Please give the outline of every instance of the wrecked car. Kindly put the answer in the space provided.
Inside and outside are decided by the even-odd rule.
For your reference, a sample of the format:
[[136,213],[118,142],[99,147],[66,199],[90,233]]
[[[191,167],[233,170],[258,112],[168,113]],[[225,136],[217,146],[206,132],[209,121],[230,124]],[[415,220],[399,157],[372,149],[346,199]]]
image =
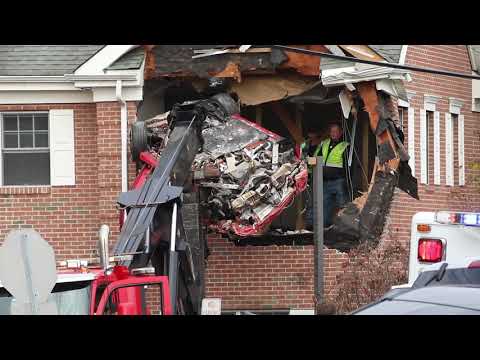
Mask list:
[[[240,110],[238,104],[227,94],[218,94],[207,100],[190,101],[182,105],[204,101],[207,114],[201,130],[203,143],[193,163],[192,170],[193,184],[201,190],[203,200],[201,204],[210,229],[223,234],[235,237],[257,236],[264,233],[275,218],[294,201],[295,197],[306,189],[308,176],[307,165],[299,156],[290,140],[280,136],[239,115]],[[157,160],[168,141],[170,129],[169,122],[169,112],[135,124],[132,129],[133,138],[132,155],[135,160],[139,160],[139,155],[146,149]]]

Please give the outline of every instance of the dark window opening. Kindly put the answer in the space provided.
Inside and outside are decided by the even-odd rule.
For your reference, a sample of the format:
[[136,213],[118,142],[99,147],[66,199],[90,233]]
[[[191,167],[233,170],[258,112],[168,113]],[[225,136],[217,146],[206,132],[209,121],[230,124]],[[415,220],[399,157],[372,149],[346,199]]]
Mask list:
[[426,152],[427,156],[426,169],[426,174],[427,184],[434,184],[434,178],[433,180],[434,174],[433,170],[434,158],[434,113],[431,111],[426,111]]
[[452,125],[453,147],[453,155],[452,160],[453,158],[453,184],[459,184],[459,170],[458,172],[459,166],[459,153],[458,149],[459,145],[458,140],[458,116],[457,114],[453,114],[451,115],[452,119]]

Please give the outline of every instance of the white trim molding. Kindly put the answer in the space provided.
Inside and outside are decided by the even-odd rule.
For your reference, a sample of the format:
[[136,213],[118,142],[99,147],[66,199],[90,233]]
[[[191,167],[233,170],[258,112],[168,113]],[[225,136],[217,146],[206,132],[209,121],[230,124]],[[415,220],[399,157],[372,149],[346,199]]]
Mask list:
[[411,168],[412,174],[414,177],[415,175],[415,109],[412,107],[408,107],[408,153],[410,158],[409,160],[409,164]]
[[440,157],[440,120],[440,115],[438,111],[435,111],[433,121],[434,119],[434,185],[441,185]]
[[75,72],[76,75],[83,75],[104,74],[105,69],[129,51],[139,46],[137,45],[107,45],[99,51],[92,57],[78,68]]
[[424,94],[424,109],[428,111],[432,111],[432,112],[436,111],[436,106],[437,102],[441,99],[441,96],[432,95],[426,94]]
[[465,183],[465,167],[464,144],[464,115],[459,115],[458,118],[458,155],[459,177],[459,185],[464,187]]
[[463,105],[464,102],[458,99],[451,97],[449,99],[449,111],[452,115],[453,114],[459,115],[461,113],[461,109]]
[[66,79],[65,76],[0,76],[0,83],[51,83],[66,82],[70,82],[70,80]]
[[445,167],[446,185],[449,186],[454,186],[454,167],[453,154],[454,150],[453,127],[452,118],[450,113],[445,113],[445,152],[446,156],[445,159],[445,163],[446,169]]
[[42,90],[22,91],[0,91],[0,104],[6,105],[13,104],[25,105],[30,104],[48,104],[71,103],[93,103],[93,96],[92,91],[85,90],[83,91],[78,89],[73,91],[46,91]]
[[400,53],[399,64],[404,66],[406,58],[408,49],[408,45],[402,45],[402,48]]
[[398,99],[398,106],[405,107],[407,108],[410,107],[410,103],[414,97],[415,97],[416,93],[415,91],[407,90],[406,92],[408,101],[405,101],[401,99]]
[[421,180],[420,180],[422,184],[428,184],[428,175],[427,170],[428,166],[427,145],[428,141],[427,136],[427,126],[426,109],[420,109],[420,166]]
[[472,111],[476,112],[480,112],[480,80],[472,80]]

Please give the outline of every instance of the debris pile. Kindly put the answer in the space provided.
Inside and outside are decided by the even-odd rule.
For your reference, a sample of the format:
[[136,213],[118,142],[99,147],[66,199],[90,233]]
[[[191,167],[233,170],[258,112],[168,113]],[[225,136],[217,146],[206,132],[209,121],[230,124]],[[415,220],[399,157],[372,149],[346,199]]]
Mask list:
[[[203,147],[196,157],[192,167],[194,182],[207,193],[203,206],[207,213],[211,229],[221,233],[243,237],[263,234],[268,228],[269,224],[286,208],[290,205],[298,194],[305,190],[308,176],[306,163],[295,156],[294,147],[290,141],[277,135],[238,115],[238,110],[229,103],[225,97],[217,97],[215,101],[207,100],[203,107],[207,114],[202,126]],[[158,158],[168,139],[169,126],[168,120],[170,116],[166,113],[144,122],[151,135],[150,152]]]

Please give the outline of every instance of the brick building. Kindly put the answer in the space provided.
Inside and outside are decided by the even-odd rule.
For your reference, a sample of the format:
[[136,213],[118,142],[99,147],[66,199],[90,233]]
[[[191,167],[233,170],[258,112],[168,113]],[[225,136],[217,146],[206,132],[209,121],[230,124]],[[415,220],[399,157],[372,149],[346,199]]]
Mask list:
[[[149,60],[142,48],[130,45],[112,46],[13,46],[0,46],[0,57],[6,65],[0,69],[1,160],[0,181],[0,239],[12,228],[33,227],[54,246],[58,259],[91,256],[96,250],[97,233],[101,224],[107,223],[112,231],[112,242],[118,233],[118,215],[115,204],[118,194],[127,188],[135,174],[134,164],[127,159],[127,124],[162,112],[186,95],[170,91],[167,96],[156,81],[144,82],[144,76],[149,70]],[[414,72],[411,82],[405,84],[409,101],[399,101],[402,123],[411,159],[410,164],[419,182],[419,202],[397,189],[383,240],[398,239],[408,245],[410,220],[415,211],[448,209],[480,211],[480,192],[473,187],[471,179],[477,174],[469,165],[477,159],[480,139],[480,133],[477,85],[470,80]],[[313,246],[252,246],[238,247],[218,235],[208,234],[210,253],[207,270],[207,297],[221,297],[224,309],[265,310],[311,309],[313,305]],[[469,74],[480,62],[474,50],[464,45],[435,46],[415,45],[393,45],[376,48],[387,61],[460,72]],[[327,248],[325,274],[326,293],[334,291],[337,277],[348,255]]]

